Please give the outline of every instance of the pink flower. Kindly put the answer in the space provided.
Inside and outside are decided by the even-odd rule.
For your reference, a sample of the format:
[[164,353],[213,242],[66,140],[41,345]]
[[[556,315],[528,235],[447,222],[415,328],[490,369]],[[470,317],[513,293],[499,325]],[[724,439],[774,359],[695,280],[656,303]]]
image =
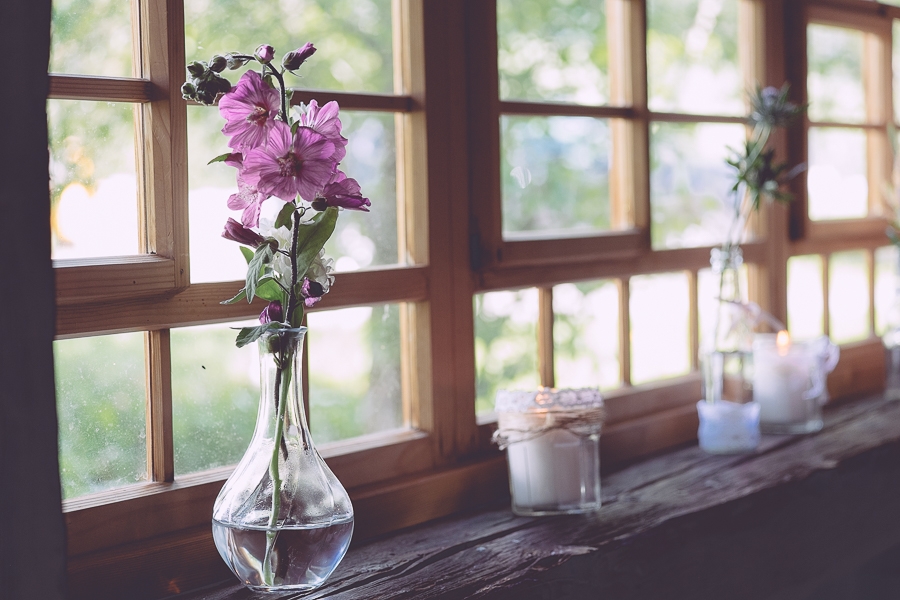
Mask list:
[[243,210],[241,220],[244,225],[248,227],[256,227],[259,222],[259,216],[262,203],[267,199],[266,195],[259,192],[256,187],[248,182],[243,171],[238,173],[237,181],[238,185],[238,192],[230,196],[227,202],[227,206],[232,210]]
[[273,322],[281,322],[284,318],[284,313],[282,305],[280,301],[275,300],[270,302],[262,311],[259,317],[259,321],[262,325]]
[[337,171],[333,176],[330,182],[319,192],[311,206],[316,210],[322,211],[331,206],[368,212],[368,208],[371,204],[369,199],[362,196],[360,187],[356,179],[348,178],[342,171]]
[[348,140],[341,135],[342,124],[339,118],[339,105],[334,100],[319,108],[316,100],[311,100],[304,113],[299,120],[301,127],[307,127],[322,135],[335,145],[335,151],[331,158],[338,164],[346,154],[346,147]]
[[279,92],[266,84],[256,71],[247,71],[241,78],[236,86],[219,100],[220,114],[228,121],[221,131],[230,137],[229,146],[240,152],[246,152],[265,144],[269,132],[275,124],[275,117],[278,113],[280,105]]
[[308,278],[304,278],[301,287],[301,295],[304,299],[304,304],[306,308],[311,308],[321,300],[323,295],[327,292],[321,284]]
[[245,227],[239,222],[232,218],[228,218],[223,230],[222,237],[255,248],[261,245],[265,242],[264,238],[257,233]]
[[287,202],[293,201],[298,193],[303,199],[311,202],[315,199],[317,191],[322,189],[330,179],[335,169],[336,163],[330,158],[334,152],[334,144],[321,135],[310,129],[301,127],[292,135],[289,125],[277,120],[270,132],[265,146],[256,148],[245,155],[243,163],[243,173],[245,180],[262,194],[275,196]]

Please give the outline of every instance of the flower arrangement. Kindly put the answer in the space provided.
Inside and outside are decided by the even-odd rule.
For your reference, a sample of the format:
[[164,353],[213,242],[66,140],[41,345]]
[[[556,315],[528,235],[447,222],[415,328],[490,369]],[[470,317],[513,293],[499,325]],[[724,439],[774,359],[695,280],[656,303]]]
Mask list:
[[[227,206],[241,215],[227,220],[222,236],[238,243],[248,265],[244,287],[223,305],[260,298],[269,301],[259,316],[259,325],[241,328],[235,342],[239,348],[260,339],[265,352],[260,356],[273,372],[271,387],[264,383],[262,405],[274,407],[268,429],[257,427],[267,440],[261,462],[254,459],[256,432],[250,448],[221,492],[214,508],[214,536],[220,552],[240,579],[261,589],[310,589],[322,583],[344,554],[352,532],[352,509],[345,491],[313,448],[301,411],[295,403],[300,352],[305,310],[317,304],[334,283],[333,260],[325,256],[323,247],[334,231],[341,209],[368,211],[371,204],[356,181],[339,169],[348,141],[342,134],[338,103],[331,101],[320,107],[316,101],[289,108],[289,91],[285,85],[285,73],[294,74],[317,51],[311,42],[284,55],[278,68],[272,46],[260,45],[253,54],[230,53],[215,56],[208,62],[195,61],[187,66],[189,78],[181,87],[184,98],[208,105],[218,102],[230,151],[211,160],[236,168],[237,191],[227,199]],[[332,527],[328,544],[319,543],[304,553],[291,553],[288,540],[304,539],[322,526]],[[265,543],[249,542],[243,554],[231,551],[254,531],[264,532]],[[253,64],[261,68],[246,70],[234,86],[220,73]],[[262,204],[270,200],[280,204],[274,222],[261,216]],[[263,480],[235,493],[244,477],[265,469]],[[314,550],[319,553],[314,560],[316,568],[296,562]],[[253,547],[261,551],[245,564],[241,563]],[[306,485],[306,496],[293,488],[298,485]],[[290,504],[300,496],[306,507]]]
[[[367,211],[372,203],[362,195],[359,183],[339,170],[348,142],[341,134],[338,103],[332,101],[320,107],[316,101],[289,110],[285,73],[294,73],[317,49],[309,43],[283,56],[280,69],[273,65],[274,48],[261,44],[253,55],[234,53],[214,56],[209,62],[195,61],[186,67],[191,78],[181,86],[184,98],[208,105],[216,103],[226,123],[222,130],[232,151],[211,159],[236,168],[238,191],[227,200],[228,208],[241,211],[240,220],[228,218],[222,236],[239,243],[248,264],[245,286],[227,304],[260,297],[270,302],[260,315],[260,325],[241,329],[236,341],[238,348],[252,342],[268,331],[300,327],[306,309],[316,304],[333,284],[332,261],[322,249],[334,230],[340,209]],[[269,199],[284,202],[273,224],[260,219],[261,205]],[[261,71],[247,70],[235,86],[219,74],[226,69],[235,70],[253,62],[260,64]]]

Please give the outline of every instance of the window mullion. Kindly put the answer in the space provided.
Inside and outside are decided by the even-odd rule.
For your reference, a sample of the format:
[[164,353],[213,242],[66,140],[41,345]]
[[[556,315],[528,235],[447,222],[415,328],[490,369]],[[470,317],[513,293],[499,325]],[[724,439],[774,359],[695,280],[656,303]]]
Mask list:
[[620,379],[624,387],[631,384],[631,348],[630,331],[631,327],[630,310],[630,277],[624,277],[621,279],[617,280],[618,288],[619,314],[619,350],[620,358],[619,362],[620,368]]
[[537,326],[538,366],[541,385],[551,388],[555,387],[554,354],[553,326],[554,322],[553,303],[553,287],[540,287],[538,291],[538,322]]
[[140,16],[141,77],[149,80],[153,89],[159,92],[152,101],[143,105],[143,167],[147,175],[144,180],[144,214],[146,221],[146,251],[175,259],[175,288],[186,288],[190,282],[188,253],[187,132],[186,104],[181,97],[179,81],[183,80],[184,50],[183,0],[138,0]]
[[172,408],[171,363],[170,330],[164,329],[145,333],[145,352],[147,401],[146,410],[147,434],[147,464],[149,480],[159,482],[170,482],[174,480],[174,454]]

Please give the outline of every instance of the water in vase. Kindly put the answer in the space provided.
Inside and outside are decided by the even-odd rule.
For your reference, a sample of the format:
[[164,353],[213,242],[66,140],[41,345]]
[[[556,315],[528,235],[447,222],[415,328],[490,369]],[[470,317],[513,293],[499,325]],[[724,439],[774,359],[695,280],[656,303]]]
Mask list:
[[[271,530],[264,528],[237,528],[213,520],[213,536],[222,557],[231,569],[244,584],[253,589],[264,590],[275,588],[282,590],[309,590],[318,587],[333,571],[346,553],[353,531],[353,517],[349,519],[321,527],[291,528]],[[265,560],[269,534],[275,536],[268,562],[270,569],[265,569]]]

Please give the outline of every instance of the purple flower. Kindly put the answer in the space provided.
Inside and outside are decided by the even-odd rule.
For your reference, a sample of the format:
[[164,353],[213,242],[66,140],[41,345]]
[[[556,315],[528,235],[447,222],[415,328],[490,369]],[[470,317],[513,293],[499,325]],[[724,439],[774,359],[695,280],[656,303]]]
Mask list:
[[229,146],[240,152],[246,152],[265,144],[268,135],[275,123],[275,117],[278,113],[280,105],[279,92],[265,83],[256,71],[248,71],[242,76],[237,85],[222,97],[219,102],[220,114],[228,121],[221,131],[230,137]]
[[295,70],[301,66],[304,62],[316,52],[316,49],[313,44],[308,42],[302,47],[288,53],[282,58],[282,65],[286,70],[291,71]]
[[304,304],[306,308],[311,308],[321,300],[323,295],[327,292],[321,284],[308,278],[304,278],[301,287],[301,295],[304,299]]
[[255,52],[255,56],[260,63],[264,64],[268,64],[274,57],[274,48],[270,45],[265,44],[258,47]]
[[259,317],[259,321],[261,324],[265,324],[273,322],[282,322],[284,318],[284,311],[281,302],[276,300],[277,301],[272,301],[264,308]]
[[339,106],[337,102],[333,101],[327,103],[323,107],[319,107],[317,101],[311,100],[299,121],[302,127],[307,127],[322,135],[335,145],[335,150],[331,158],[338,164],[346,154],[346,147],[348,140],[341,135],[342,124],[339,118]]
[[311,206],[316,210],[322,211],[331,206],[368,212],[371,204],[369,199],[362,196],[360,187],[356,179],[348,178],[342,171],[337,171],[328,184],[317,195]]
[[257,233],[245,227],[239,222],[229,217],[225,225],[222,237],[255,248],[265,243],[264,238]]
[[286,202],[293,201],[298,193],[303,199],[311,202],[330,179],[335,168],[335,162],[330,158],[334,151],[334,144],[321,135],[308,128],[300,127],[293,135],[289,126],[281,121],[276,121],[268,136],[266,145],[252,150],[243,159],[243,175],[247,182],[263,194],[276,196]]
[[238,192],[230,196],[227,202],[227,206],[232,210],[243,210],[241,220],[244,225],[250,227],[256,227],[259,222],[259,216],[262,203],[267,199],[266,195],[259,192],[255,185],[250,184],[245,177],[243,171],[238,173],[237,181],[238,185]]

